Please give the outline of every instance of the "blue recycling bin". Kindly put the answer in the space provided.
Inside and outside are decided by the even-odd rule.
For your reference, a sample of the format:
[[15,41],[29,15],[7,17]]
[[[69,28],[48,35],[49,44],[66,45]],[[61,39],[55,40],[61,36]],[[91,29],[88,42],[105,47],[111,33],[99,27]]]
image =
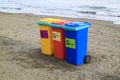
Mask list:
[[72,22],[68,23],[61,27],[65,30],[65,38],[66,52],[66,58],[67,62],[71,64],[78,65],[83,64],[89,62],[91,58],[89,57],[91,56],[87,56],[87,50],[88,36],[88,29],[91,25],[90,23],[86,22]]

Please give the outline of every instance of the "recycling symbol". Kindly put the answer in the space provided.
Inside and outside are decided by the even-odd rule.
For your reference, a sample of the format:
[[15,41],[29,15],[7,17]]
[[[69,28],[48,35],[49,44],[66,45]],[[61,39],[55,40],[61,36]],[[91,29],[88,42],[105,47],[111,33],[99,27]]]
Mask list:
[[76,48],[75,39],[67,38],[65,39],[66,47],[74,49]]
[[60,35],[60,33],[58,32],[52,32],[52,36],[53,40],[60,41],[61,40]]
[[69,45],[70,45],[70,41],[68,40],[66,40],[66,44]]
[[53,34],[53,38],[56,38],[56,34],[54,32]]

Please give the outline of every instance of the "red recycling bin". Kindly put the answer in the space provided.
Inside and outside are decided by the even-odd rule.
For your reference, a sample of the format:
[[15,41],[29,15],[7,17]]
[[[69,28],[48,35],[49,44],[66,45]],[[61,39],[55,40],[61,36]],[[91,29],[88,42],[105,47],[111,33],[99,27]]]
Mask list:
[[54,57],[59,59],[64,60],[65,58],[65,39],[64,30],[60,27],[63,25],[69,22],[70,22],[72,21],[64,20],[59,20],[61,21],[56,21],[51,23],[50,25],[52,28],[52,35],[53,43],[54,51],[53,49],[54,53]]

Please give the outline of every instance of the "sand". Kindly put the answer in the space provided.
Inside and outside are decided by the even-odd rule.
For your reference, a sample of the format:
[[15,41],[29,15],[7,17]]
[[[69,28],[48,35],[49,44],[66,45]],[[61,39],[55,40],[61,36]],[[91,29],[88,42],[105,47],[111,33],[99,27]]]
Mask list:
[[76,66],[69,64],[65,61],[56,59],[52,56],[45,56],[40,54],[40,50],[39,33],[38,25],[34,24],[40,19],[47,18],[51,16],[37,16],[30,14],[16,14],[4,13],[0,13],[0,80],[120,80],[120,25],[116,25],[111,22],[96,20],[85,19],[75,18],[77,19],[71,18],[63,18],[62,16],[62,19],[68,19],[78,21],[87,21],[92,23],[92,27],[89,30],[88,54],[92,56],[92,60],[91,63],[78,66]]

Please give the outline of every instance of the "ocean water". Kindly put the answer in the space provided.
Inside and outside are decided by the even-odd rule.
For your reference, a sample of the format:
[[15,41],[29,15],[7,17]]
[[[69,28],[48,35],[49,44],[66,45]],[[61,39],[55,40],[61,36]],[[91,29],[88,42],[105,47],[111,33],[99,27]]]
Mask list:
[[87,18],[100,20],[113,21],[114,24],[120,24],[120,0],[0,0],[0,10],[1,12],[18,13],[31,13],[37,15],[42,15],[59,16],[67,17],[80,18]]

